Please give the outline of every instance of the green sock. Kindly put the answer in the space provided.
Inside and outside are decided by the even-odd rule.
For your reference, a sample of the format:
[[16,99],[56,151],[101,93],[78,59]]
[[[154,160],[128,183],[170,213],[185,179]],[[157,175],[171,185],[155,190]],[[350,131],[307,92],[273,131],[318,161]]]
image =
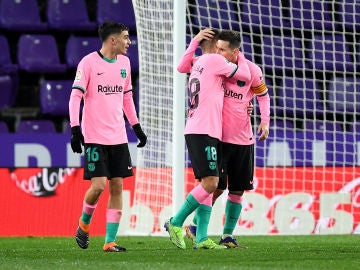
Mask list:
[[226,215],[225,222],[223,232],[223,234],[227,234],[232,235],[239,218],[242,208],[242,204],[235,203],[229,200],[227,200],[225,211],[225,217]]
[[116,237],[119,226],[119,223],[115,223],[107,222],[106,225],[106,232],[105,243],[114,242],[115,242]]
[[92,218],[92,214],[90,215],[86,213],[83,211],[82,212],[81,219],[84,223],[85,224],[90,224],[91,218]]
[[193,218],[193,224],[196,225],[197,225],[198,221],[198,209],[196,209],[195,212],[195,214]]
[[178,227],[182,227],[185,220],[199,205],[199,202],[193,197],[191,193],[189,193],[186,198],[185,202],[177,213],[171,220],[171,224]]
[[200,204],[196,211],[197,216],[197,220],[196,239],[196,243],[199,243],[208,239],[208,235],[207,232],[210,219],[211,211],[212,211],[212,207],[208,206],[209,205]]

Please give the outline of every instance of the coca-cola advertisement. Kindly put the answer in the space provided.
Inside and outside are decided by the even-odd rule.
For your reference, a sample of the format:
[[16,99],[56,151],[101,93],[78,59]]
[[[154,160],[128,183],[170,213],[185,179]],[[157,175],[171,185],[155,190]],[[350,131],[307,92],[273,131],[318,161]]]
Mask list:
[[58,185],[64,184],[65,180],[71,173],[75,169],[63,168],[39,168],[37,173],[35,170],[32,171],[33,175],[28,176],[29,169],[20,169],[10,170],[11,174],[10,173],[11,179],[16,185],[19,188],[26,193],[39,197],[55,195]]

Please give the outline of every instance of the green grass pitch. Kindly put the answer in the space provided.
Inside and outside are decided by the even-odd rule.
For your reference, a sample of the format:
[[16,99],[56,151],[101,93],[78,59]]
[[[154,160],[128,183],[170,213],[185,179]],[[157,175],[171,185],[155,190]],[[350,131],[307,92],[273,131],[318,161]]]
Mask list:
[[[213,270],[226,269],[350,269],[360,269],[360,235],[330,235],[324,236],[311,235],[307,236],[251,236],[237,237],[240,243],[249,247],[248,249],[206,250],[192,250],[190,242],[186,239],[188,250],[178,250],[167,237],[118,236],[118,243],[128,248],[128,253],[105,253],[101,250],[104,237],[91,237],[89,249],[85,250],[80,249],[73,238],[67,237],[0,237],[0,270],[31,269],[63,270],[72,269],[94,269],[98,270],[111,269],[133,269],[138,270],[159,269],[173,270],[200,269]],[[220,237],[210,236],[214,241],[218,241]]]

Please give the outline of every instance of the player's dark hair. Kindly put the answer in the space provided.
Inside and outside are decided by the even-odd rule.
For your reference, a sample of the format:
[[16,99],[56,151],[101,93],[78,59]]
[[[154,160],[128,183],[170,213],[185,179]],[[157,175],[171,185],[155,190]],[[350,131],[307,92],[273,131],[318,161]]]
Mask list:
[[212,39],[211,40],[207,40],[203,39],[200,43],[200,45],[202,48],[202,50],[212,48],[216,43],[218,39],[218,37],[220,33],[221,32],[217,29],[211,28],[211,29],[214,33],[214,35]]
[[99,38],[100,38],[103,43],[110,35],[116,34],[119,34],[124,31],[129,31],[129,28],[125,25],[121,23],[109,21],[101,24],[98,29]]
[[228,41],[231,49],[240,48],[241,39],[240,38],[240,33],[236,31],[230,30],[222,30],[219,35],[218,38],[218,40]]

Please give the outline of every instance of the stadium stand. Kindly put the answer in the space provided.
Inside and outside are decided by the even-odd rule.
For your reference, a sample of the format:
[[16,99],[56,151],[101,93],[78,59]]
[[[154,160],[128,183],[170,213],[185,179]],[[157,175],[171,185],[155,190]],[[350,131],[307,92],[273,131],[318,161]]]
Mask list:
[[18,65],[12,62],[11,57],[9,45],[7,38],[5,35],[0,35],[0,48],[1,52],[0,57],[0,74],[13,74],[18,72]]
[[0,28],[12,31],[21,31],[19,32],[28,31],[43,31],[47,30],[47,24],[41,21],[40,12],[37,0],[28,0],[24,1],[12,0],[0,0]]
[[308,49],[309,63],[312,68],[317,70],[336,71],[344,71],[353,72],[355,67],[349,53],[350,49],[343,34],[315,34],[310,42],[309,51]]
[[337,102],[329,102],[329,106],[330,110],[343,114],[349,113],[360,112],[360,89],[356,81],[353,77],[346,78],[339,76],[334,76],[330,81],[329,87],[327,90],[328,96],[328,100]]
[[351,33],[360,31],[360,6],[358,0],[349,0],[345,1],[339,1],[338,6],[338,11],[336,14],[338,18],[338,23],[342,25],[344,29],[345,30]]
[[336,24],[331,15],[329,5],[327,1],[309,0],[291,0],[290,3],[290,15],[289,19],[293,28],[301,30],[301,29],[322,30],[332,31],[335,27],[335,23]]
[[55,133],[56,131],[54,123],[50,120],[42,120],[35,119],[31,120],[21,120],[18,125],[17,130],[18,133]]
[[13,91],[13,85],[11,77],[8,75],[0,75],[0,91],[1,95],[0,104],[0,109],[8,108],[14,104],[16,93],[17,92]]
[[25,34],[20,36],[18,44],[17,57],[20,70],[24,70],[30,73],[51,73],[66,72],[66,65],[61,63],[60,62],[59,53],[56,41],[53,35],[47,34]]
[[130,59],[131,65],[131,69],[132,73],[134,73],[138,74],[139,72],[139,63],[138,48],[137,37],[135,36],[130,36],[131,44],[129,48],[128,47],[127,55]]
[[263,60],[262,62],[265,66],[267,72],[271,72],[273,69],[277,74],[281,74],[284,69],[287,72],[289,72],[295,68],[297,71],[301,71],[305,68],[305,64],[301,39],[284,35],[280,36],[272,35],[264,35],[262,42],[262,44],[267,45],[262,47],[263,51]]
[[9,133],[9,129],[6,122],[4,121],[0,121],[0,133]]
[[40,106],[42,114],[48,114],[54,116],[64,116],[64,117],[68,115],[68,106],[71,89],[73,81],[71,80],[45,80],[41,82],[40,89]]
[[136,24],[134,11],[132,1],[125,1],[103,0],[97,0],[97,10],[96,19],[98,24],[102,24],[105,21],[118,21],[123,23],[129,27],[131,33],[136,33]]
[[86,4],[85,0],[66,0],[68,1],[60,0],[47,0],[47,20],[49,28],[52,29],[67,31],[92,31],[97,28],[97,24],[90,21]]
[[90,36],[85,37],[83,36],[70,36],[67,41],[66,45],[65,54],[65,62],[68,68],[76,68],[81,58],[89,53],[100,49],[101,47],[101,43],[98,37]]
[[[201,26],[199,25],[204,25],[215,28],[220,28],[220,22],[219,18],[227,18],[227,20],[222,21],[221,28],[230,28],[229,22],[232,22],[231,25],[233,29],[239,30],[239,20],[236,12],[233,11],[239,8],[229,1],[215,1],[198,0],[198,6],[191,11],[192,14],[190,18],[194,25]],[[217,2],[221,6],[221,10],[217,8]],[[208,17],[212,20],[204,19]]]
[[264,32],[276,31],[280,31],[280,27],[290,27],[290,22],[283,17],[282,13],[283,13],[281,0],[275,0],[271,1],[271,5],[262,5],[263,1],[259,0],[255,1],[251,0],[242,1],[241,8],[242,12],[241,15],[241,23],[245,25],[249,29],[259,31],[261,27]]
[[288,117],[297,118],[303,119],[305,117],[310,119],[323,116],[324,112],[324,108],[322,102],[318,85],[315,79],[308,78],[290,77],[283,77],[280,88],[279,87],[278,99],[279,105],[278,110],[274,115],[280,114]]

